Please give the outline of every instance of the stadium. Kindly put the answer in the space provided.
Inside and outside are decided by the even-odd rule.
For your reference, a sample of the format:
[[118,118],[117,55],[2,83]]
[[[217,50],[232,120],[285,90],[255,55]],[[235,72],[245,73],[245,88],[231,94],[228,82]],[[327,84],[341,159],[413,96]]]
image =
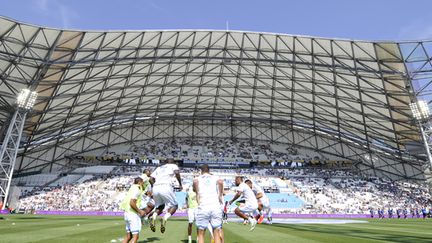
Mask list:
[[[201,165],[208,164],[213,174],[224,180],[225,202],[235,195],[234,177],[241,175],[259,184],[269,197],[274,220],[265,221],[252,232],[239,221],[230,207],[230,223],[224,226],[226,242],[256,242],[268,239],[270,233],[274,239],[297,242],[364,242],[369,241],[428,242],[430,238],[428,217],[432,206],[429,180],[431,163],[429,115],[432,41],[394,42],[376,42],[287,35],[273,33],[201,30],[91,31],[47,28],[0,17],[0,139],[1,143],[0,198],[4,220],[0,220],[1,242],[65,241],[80,242],[120,242],[124,234],[124,222],[119,205],[133,181],[145,169],[154,170],[168,159],[172,159],[179,165],[184,187],[174,182],[179,209],[167,228],[178,235],[154,233],[144,226],[140,238],[147,242],[186,242],[185,195]],[[387,210],[393,210],[395,218],[409,218],[404,221],[388,220]],[[385,210],[384,220],[377,221],[379,208]],[[58,227],[55,235],[42,226]],[[336,220],[355,218],[354,223]]]

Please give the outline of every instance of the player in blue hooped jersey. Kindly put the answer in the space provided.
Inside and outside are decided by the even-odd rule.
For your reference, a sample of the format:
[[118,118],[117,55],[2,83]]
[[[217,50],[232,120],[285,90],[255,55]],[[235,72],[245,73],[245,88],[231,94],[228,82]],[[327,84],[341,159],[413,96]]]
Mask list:
[[404,208],[403,211],[404,219],[407,219],[408,212],[407,208]]
[[388,218],[393,218],[393,210],[394,209],[390,208],[388,210]]

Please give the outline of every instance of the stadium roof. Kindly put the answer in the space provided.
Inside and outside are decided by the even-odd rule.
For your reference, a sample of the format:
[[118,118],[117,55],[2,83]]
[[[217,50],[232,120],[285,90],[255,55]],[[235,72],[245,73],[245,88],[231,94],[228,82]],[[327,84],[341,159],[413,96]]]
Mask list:
[[290,144],[315,151],[332,157],[354,161],[356,168],[365,173],[399,179],[403,178],[422,179],[426,159],[423,155],[407,150],[408,144],[420,144],[419,132],[408,105],[418,98],[428,98],[431,46],[431,42],[375,42],[332,39],[266,33],[192,30],[146,31],[81,31],[45,28],[21,23],[5,18],[0,18],[0,125],[4,130],[13,110],[16,94],[23,88],[31,88],[39,93],[37,102],[26,122],[21,154],[16,169],[20,172],[39,170],[54,170],[67,162],[67,156],[119,144],[158,138],[193,137],[252,139]]

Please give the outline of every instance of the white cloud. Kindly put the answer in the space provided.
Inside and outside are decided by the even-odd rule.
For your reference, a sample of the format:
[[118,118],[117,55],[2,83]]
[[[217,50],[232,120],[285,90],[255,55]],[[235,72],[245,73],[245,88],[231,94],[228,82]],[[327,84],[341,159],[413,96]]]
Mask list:
[[78,13],[75,11],[70,7],[63,1],[59,0],[35,0],[31,2],[35,5],[35,10],[44,15],[57,19],[55,20],[62,23],[62,28],[69,28],[73,22],[73,19],[75,19],[79,17]]
[[48,1],[50,0],[35,0],[36,5],[38,9],[44,12],[48,10]]
[[140,6],[144,7],[147,11],[148,8],[150,8],[159,12],[162,12],[167,13],[168,11],[169,10],[161,6],[154,1],[150,0],[145,0],[142,2],[137,2],[140,4],[144,4]]
[[77,14],[65,5],[61,4],[58,5],[61,20],[62,22],[63,28],[67,28],[71,27],[71,22],[74,17],[77,17]]
[[153,8],[157,10],[165,11],[166,10],[154,2],[153,1],[149,1],[148,4]]
[[432,39],[432,26],[430,22],[428,21],[419,20],[415,20],[400,29],[398,36],[398,39],[403,40],[419,40]]

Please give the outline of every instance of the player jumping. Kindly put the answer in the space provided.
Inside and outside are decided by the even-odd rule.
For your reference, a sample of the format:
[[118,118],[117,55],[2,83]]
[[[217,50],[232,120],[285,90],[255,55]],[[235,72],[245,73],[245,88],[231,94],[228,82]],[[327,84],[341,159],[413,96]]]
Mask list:
[[165,232],[167,220],[175,213],[178,207],[173,187],[172,188],[171,181],[172,177],[175,176],[179,184],[180,189],[182,189],[182,184],[178,166],[175,163],[174,159],[167,159],[165,164],[159,167],[152,173],[150,178],[150,182],[153,186],[153,197],[155,201],[155,210],[150,221],[150,227],[153,232],[155,232],[155,227],[157,216],[161,214],[166,205],[167,209],[168,208],[166,213],[161,220],[161,226],[160,230],[162,234]]

